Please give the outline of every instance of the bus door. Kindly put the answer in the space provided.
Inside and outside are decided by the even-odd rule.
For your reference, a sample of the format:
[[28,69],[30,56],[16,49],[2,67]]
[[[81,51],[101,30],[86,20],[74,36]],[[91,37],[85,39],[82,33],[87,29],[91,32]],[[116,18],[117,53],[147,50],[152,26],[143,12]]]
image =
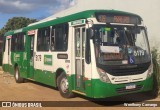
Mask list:
[[11,49],[11,36],[7,36],[7,48],[8,46],[7,51],[7,65],[8,63],[6,70],[10,72],[10,67],[9,67],[11,64],[11,51],[10,53]]
[[29,42],[30,46],[29,51],[29,57],[30,55],[29,60],[29,72],[28,77],[32,79],[34,79],[34,35],[35,37],[34,32],[36,31],[30,31],[27,33],[32,33],[28,35],[29,37],[30,44]]
[[76,90],[83,92],[84,92],[85,88],[85,48],[86,32],[85,27],[76,27],[74,33],[75,31],[75,74]]
[[34,35],[30,36],[30,77],[33,78],[34,78],[33,74],[34,70],[33,67],[34,69],[34,55],[33,57],[34,53],[34,36],[32,36]]

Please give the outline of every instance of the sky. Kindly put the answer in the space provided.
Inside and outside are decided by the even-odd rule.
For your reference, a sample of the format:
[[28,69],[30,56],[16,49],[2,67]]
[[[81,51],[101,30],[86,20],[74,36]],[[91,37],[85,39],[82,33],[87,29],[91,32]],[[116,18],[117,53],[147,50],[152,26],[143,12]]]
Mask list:
[[40,20],[53,14],[59,11],[67,8],[73,4],[70,2],[69,1],[71,0],[0,0],[0,28],[1,28],[5,25],[8,20],[9,19],[16,16],[17,17],[21,16],[23,17],[34,18]]
[[16,16],[17,17],[25,17],[32,18],[40,20],[62,11],[71,7],[73,8],[74,6],[74,11],[89,9],[111,9],[124,11],[131,12],[137,14],[138,14],[142,17],[144,21],[144,25],[147,27],[149,39],[151,43],[151,45],[156,46],[160,43],[160,33],[159,29],[160,21],[160,11],[159,13],[160,7],[160,0],[0,0],[0,29],[5,25],[8,20],[9,19]]

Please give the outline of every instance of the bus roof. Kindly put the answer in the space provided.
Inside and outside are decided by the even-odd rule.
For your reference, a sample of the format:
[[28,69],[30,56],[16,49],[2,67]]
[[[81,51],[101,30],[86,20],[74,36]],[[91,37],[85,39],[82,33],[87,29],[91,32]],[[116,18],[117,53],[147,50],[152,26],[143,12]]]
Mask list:
[[84,11],[68,15],[63,17],[59,17],[51,19],[47,20],[49,21],[46,20],[42,22],[41,21],[39,22],[34,23],[29,25],[26,27],[20,29],[7,32],[6,32],[4,36],[12,35],[16,33],[25,32],[27,31],[36,29],[45,27],[49,26],[63,23],[72,21],[80,19],[84,19],[94,16],[96,12],[100,12],[111,13],[124,14],[136,16],[142,20],[142,19],[139,15],[127,12],[114,10],[87,10],[85,11]]

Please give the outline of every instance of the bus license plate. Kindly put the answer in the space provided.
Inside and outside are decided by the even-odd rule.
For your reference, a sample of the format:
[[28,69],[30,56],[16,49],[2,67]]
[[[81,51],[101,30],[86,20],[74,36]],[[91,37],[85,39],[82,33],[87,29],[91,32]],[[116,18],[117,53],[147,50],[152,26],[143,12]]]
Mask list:
[[136,85],[134,84],[129,84],[131,85],[126,85],[126,89],[135,89],[136,87]]

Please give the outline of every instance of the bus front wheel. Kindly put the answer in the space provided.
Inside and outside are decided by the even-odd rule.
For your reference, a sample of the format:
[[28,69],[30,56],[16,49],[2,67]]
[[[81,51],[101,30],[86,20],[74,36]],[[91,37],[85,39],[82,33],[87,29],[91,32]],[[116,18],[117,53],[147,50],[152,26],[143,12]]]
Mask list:
[[75,97],[74,96],[74,92],[73,94],[70,90],[69,92],[69,85],[68,80],[65,74],[63,72],[58,78],[58,88],[62,97],[67,98]]
[[20,77],[20,74],[18,66],[15,67],[15,72],[14,76],[16,81],[16,83],[23,83],[24,81],[24,79]]

